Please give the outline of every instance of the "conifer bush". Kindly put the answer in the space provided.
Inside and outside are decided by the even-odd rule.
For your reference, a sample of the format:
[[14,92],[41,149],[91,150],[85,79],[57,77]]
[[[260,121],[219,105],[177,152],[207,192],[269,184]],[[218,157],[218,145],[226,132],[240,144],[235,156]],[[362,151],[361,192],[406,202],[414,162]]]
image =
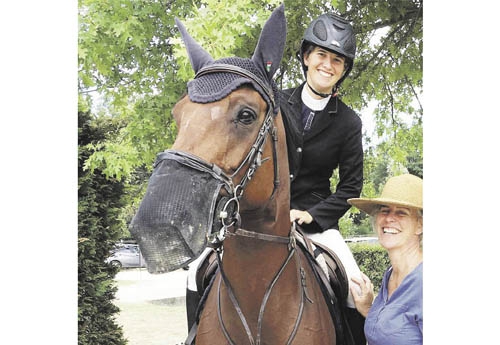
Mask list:
[[79,130],[78,161],[78,345],[122,345],[126,344],[121,327],[115,321],[115,315],[119,310],[112,302],[118,289],[114,284],[114,278],[119,269],[104,263],[110,251],[120,235],[120,225],[116,220],[119,210],[122,205],[123,183],[112,179],[108,179],[98,171],[84,171],[83,164],[90,153],[87,144],[95,143],[105,138],[110,129],[102,123],[97,124],[95,119],[89,113],[80,111],[78,115]]

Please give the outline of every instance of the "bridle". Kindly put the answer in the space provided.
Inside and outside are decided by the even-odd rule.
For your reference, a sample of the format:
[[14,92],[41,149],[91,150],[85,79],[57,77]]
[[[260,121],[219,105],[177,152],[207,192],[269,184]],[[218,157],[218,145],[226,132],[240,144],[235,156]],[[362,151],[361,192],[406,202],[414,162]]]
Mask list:
[[[232,227],[238,229],[241,221],[239,210],[239,203],[246,186],[252,178],[255,172],[268,158],[262,158],[264,147],[268,136],[272,136],[272,143],[274,174],[273,190],[269,199],[273,199],[279,184],[279,168],[277,162],[277,133],[274,124],[273,110],[276,105],[273,90],[253,73],[237,66],[225,64],[213,64],[200,69],[194,79],[210,73],[232,73],[249,79],[256,83],[262,89],[269,99],[267,112],[255,141],[249,151],[236,170],[230,175],[226,174],[219,166],[187,152],[169,149],[157,155],[155,166],[163,160],[173,160],[181,164],[202,172],[208,173],[215,179],[220,182],[225,189],[229,197],[221,198],[218,202],[219,206],[215,208],[220,211],[215,216],[221,221],[213,223],[222,225],[220,229],[215,229],[209,236],[209,244],[214,247],[220,246],[228,234],[228,229]],[[234,183],[234,179],[242,170],[247,165],[246,172],[238,183]],[[260,236],[265,234],[254,233]]]
[[[201,69],[197,72],[195,79],[210,73],[232,73],[249,79],[257,84],[268,97],[268,109],[255,141],[235,172],[229,175],[214,163],[209,163],[201,158],[187,152],[169,149],[159,154],[155,165],[165,159],[174,160],[181,164],[209,174],[223,185],[229,197],[220,199],[217,203],[222,205],[216,208],[220,212],[214,216],[219,218],[222,225],[220,229],[208,235],[208,245],[216,251],[218,264],[222,279],[219,280],[217,301],[219,322],[226,339],[231,345],[235,344],[229,334],[222,318],[220,302],[221,282],[224,281],[231,301],[244,327],[251,345],[260,345],[261,339],[262,324],[265,308],[273,288],[292,257],[296,256],[298,264],[297,274],[301,292],[301,298],[298,315],[293,329],[288,339],[287,344],[291,343],[295,335],[301,320],[304,307],[304,297],[310,300],[307,295],[305,279],[305,272],[301,266],[300,259],[295,247],[295,229],[293,225],[289,236],[280,236],[255,232],[240,228],[241,220],[239,209],[239,203],[245,188],[259,166],[269,158],[262,159],[264,147],[269,135],[272,139],[272,143],[274,174],[273,190],[269,199],[273,199],[279,184],[279,173],[277,159],[277,132],[274,123],[273,109],[276,105],[273,90],[252,72],[234,65],[222,64],[212,64]],[[233,291],[230,283],[223,269],[221,255],[223,241],[229,236],[242,236],[275,243],[288,245],[288,255],[266,290],[259,312],[256,337],[254,338]],[[246,167],[246,171],[237,185],[233,180]]]

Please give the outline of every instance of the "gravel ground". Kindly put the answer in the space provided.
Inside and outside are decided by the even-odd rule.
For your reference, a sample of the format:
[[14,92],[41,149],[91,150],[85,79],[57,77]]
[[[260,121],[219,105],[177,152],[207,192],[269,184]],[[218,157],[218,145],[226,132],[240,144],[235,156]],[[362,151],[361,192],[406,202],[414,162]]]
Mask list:
[[181,269],[170,273],[154,275],[148,273],[146,269],[122,269],[117,275],[115,279],[118,288],[115,303],[120,309],[120,313],[116,316],[117,323],[123,327],[124,335],[130,345],[179,345],[184,341],[187,335],[185,304],[185,295],[187,271]]

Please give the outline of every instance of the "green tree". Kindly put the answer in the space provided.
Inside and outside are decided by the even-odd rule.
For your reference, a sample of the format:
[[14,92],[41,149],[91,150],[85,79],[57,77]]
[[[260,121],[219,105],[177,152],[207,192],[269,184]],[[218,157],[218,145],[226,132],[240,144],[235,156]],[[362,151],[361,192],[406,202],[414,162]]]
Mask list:
[[109,179],[96,169],[93,173],[83,170],[83,165],[91,153],[88,149],[89,145],[110,137],[120,127],[115,118],[93,118],[88,110],[80,110],[78,114],[79,135],[78,170],[78,315],[78,345],[115,344],[125,344],[121,327],[114,322],[114,314],[118,312],[118,308],[112,303],[116,290],[113,279],[118,269],[104,263],[114,243],[122,236],[123,225],[116,221],[122,207],[123,183],[113,178]]
[[[185,89],[185,83],[194,76],[174,23],[174,17],[181,18],[192,35],[216,58],[233,55],[250,57],[264,21],[280,1],[239,0],[232,2],[209,0],[203,2],[179,1],[121,0],[117,1],[79,0],[79,93],[88,97],[94,91],[99,93],[105,101],[101,109],[110,116],[123,118],[127,124],[113,142],[103,142],[88,159],[85,168],[99,168],[107,175],[121,179],[130,177],[138,167],[149,171],[156,154],[172,145],[176,132],[170,111]],[[366,146],[383,145],[391,159],[390,173],[396,173],[400,166],[422,166],[422,121],[423,109],[420,99],[422,88],[422,24],[423,2],[418,0],[368,1],[336,0],[329,2],[313,1],[284,1],[288,25],[287,44],[278,79],[284,88],[302,80],[302,72],[296,56],[304,30],[311,20],[327,10],[337,12],[353,22],[357,36],[358,51],[353,71],[342,87],[341,98],[358,112],[375,103],[373,114],[363,113],[363,121],[376,123],[376,139],[368,132],[365,136]]]
[[[212,0],[204,2],[166,2],[141,0],[117,1],[79,0],[80,31],[79,36],[79,92],[90,101],[91,91],[98,91],[105,101],[100,109],[110,116],[122,119],[127,123],[112,140],[104,140],[89,148],[92,152],[85,164],[85,169],[100,169],[106,176],[145,183],[156,153],[168,148],[174,142],[176,129],[169,111],[185,90],[185,83],[194,76],[174,23],[174,16],[184,21],[189,31],[214,58],[233,55],[250,56],[260,32],[262,24],[279,1],[260,1],[240,0],[229,3]],[[286,50],[277,79],[283,88],[298,83],[303,77],[296,55],[304,30],[313,18],[327,11],[335,11],[353,22],[357,36],[357,56],[353,71],[341,89],[341,98],[358,112],[374,103],[373,114],[362,113],[363,122],[375,122],[376,135],[365,133],[365,178],[363,195],[372,197],[387,176],[408,171],[422,175],[422,122],[423,108],[420,101],[422,86],[422,1],[400,0],[382,2],[362,1],[333,1],[329,3],[314,1],[285,1],[288,29]],[[357,210],[351,210],[341,222],[344,235],[358,231],[369,231],[367,227],[353,221]],[[380,178],[379,169],[385,169],[387,174]],[[375,160],[376,170],[372,170],[370,160]],[[135,207],[130,206],[128,218]],[[135,201],[140,199],[140,187]],[[332,189],[337,180],[332,179]]]

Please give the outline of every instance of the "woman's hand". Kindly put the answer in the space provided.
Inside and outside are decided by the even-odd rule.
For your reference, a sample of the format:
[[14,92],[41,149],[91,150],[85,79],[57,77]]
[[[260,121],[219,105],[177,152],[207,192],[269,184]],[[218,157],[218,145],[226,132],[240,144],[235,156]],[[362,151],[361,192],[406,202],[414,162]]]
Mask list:
[[373,302],[374,296],[374,290],[373,285],[370,280],[365,274],[361,272],[362,280],[355,277],[351,277],[351,281],[359,286],[358,290],[355,286],[351,286],[350,288],[356,308],[360,314],[361,314],[366,318],[369,310]]
[[302,211],[294,209],[290,209],[290,221],[293,223],[295,220],[300,225],[304,223],[309,224],[313,221],[313,217],[306,211]]

